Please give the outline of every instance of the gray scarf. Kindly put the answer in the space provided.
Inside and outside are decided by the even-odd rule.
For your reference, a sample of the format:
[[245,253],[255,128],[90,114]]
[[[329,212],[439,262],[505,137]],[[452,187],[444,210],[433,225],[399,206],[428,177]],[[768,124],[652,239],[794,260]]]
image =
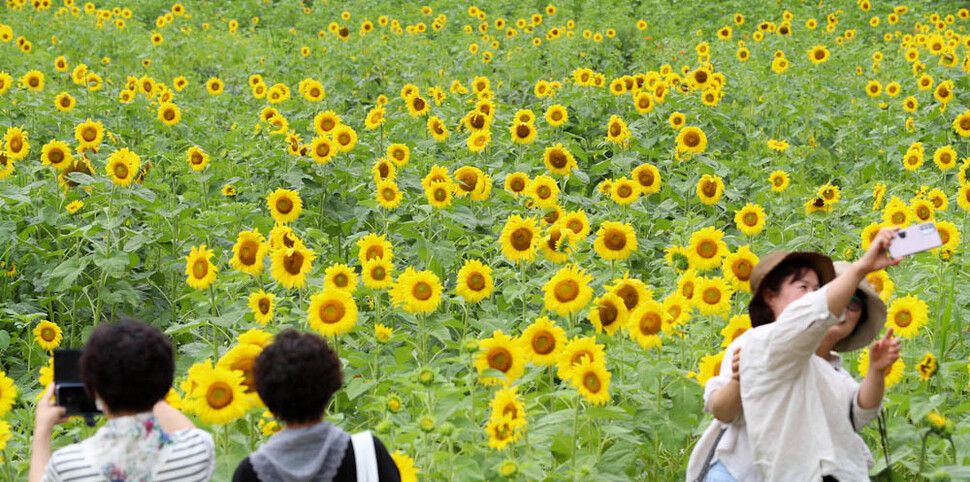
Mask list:
[[266,482],[331,482],[340,467],[350,440],[350,434],[325,421],[308,427],[293,429],[285,429],[274,435],[249,457],[254,470],[261,481]]

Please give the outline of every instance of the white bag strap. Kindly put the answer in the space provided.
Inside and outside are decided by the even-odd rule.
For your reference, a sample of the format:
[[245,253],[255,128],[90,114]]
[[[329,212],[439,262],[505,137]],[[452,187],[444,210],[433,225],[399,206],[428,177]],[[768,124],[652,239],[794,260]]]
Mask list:
[[358,482],[379,482],[374,440],[369,430],[351,435],[352,445],[353,445]]

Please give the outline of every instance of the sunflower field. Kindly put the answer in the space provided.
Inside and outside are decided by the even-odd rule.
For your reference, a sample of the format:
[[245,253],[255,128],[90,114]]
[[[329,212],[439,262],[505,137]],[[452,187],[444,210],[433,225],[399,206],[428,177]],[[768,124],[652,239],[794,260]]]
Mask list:
[[[93,326],[133,315],[170,335],[177,350],[176,382],[167,399],[215,436],[218,481],[230,480],[237,463],[280,428],[252,388],[251,362],[281,329],[291,327],[324,335],[343,360],[344,386],[332,400],[326,419],[351,432],[371,429],[390,450],[405,480],[682,480],[693,445],[712,418],[702,410],[703,383],[719,370],[724,347],[748,328],[749,273],[760,256],[777,249],[822,251],[836,259],[855,260],[879,228],[934,220],[945,244],[868,278],[888,307],[888,323],[903,339],[902,358],[886,373],[885,438],[875,423],[860,432],[876,460],[870,474],[882,480],[970,480],[970,250],[963,244],[970,223],[970,14],[959,2],[901,1],[718,2],[592,1],[386,2],[303,0],[85,2],[73,0],[5,0],[0,26],[0,479],[27,479],[35,402],[52,379],[52,348],[82,346]],[[79,420],[56,428],[54,449],[94,434]],[[845,368],[860,380],[869,362],[865,350],[844,355]]]

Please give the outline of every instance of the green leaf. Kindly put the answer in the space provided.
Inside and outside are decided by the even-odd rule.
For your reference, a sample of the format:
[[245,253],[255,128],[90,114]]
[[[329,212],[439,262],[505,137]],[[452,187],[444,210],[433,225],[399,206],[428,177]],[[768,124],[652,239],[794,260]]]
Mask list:
[[60,292],[72,285],[77,278],[83,271],[87,265],[87,258],[72,258],[61,262],[50,274],[50,280],[47,288],[48,292]]

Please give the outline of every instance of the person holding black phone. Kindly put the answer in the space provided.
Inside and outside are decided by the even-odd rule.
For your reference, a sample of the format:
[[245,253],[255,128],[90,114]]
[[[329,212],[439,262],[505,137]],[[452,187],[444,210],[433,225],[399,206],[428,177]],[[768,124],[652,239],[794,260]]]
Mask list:
[[[130,481],[206,481],[212,478],[215,460],[214,443],[210,434],[195,427],[191,421],[164,401],[174,379],[174,356],[171,341],[157,329],[134,320],[124,320],[116,324],[102,323],[92,333],[80,354],[79,371],[84,390],[108,420],[94,435],[80,442],[63,447],[52,454],[50,444],[54,426],[65,421],[70,410],[54,401],[54,384],[48,387],[36,407],[29,482],[52,482],[66,480],[73,482]],[[75,403],[77,392],[64,391],[72,394],[71,413],[91,413]]]

